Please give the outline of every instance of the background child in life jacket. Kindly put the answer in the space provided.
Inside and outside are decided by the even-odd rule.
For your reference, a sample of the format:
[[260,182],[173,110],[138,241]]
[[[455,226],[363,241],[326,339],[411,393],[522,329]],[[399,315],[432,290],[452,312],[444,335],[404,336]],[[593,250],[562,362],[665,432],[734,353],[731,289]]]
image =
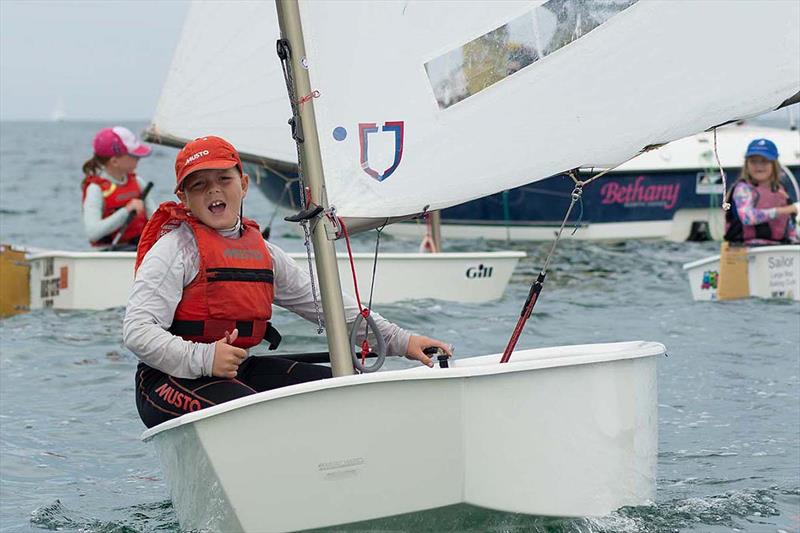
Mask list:
[[[162,203],[145,228],[137,252],[137,270],[123,325],[123,343],[142,360],[137,369],[135,391],[138,413],[148,428],[183,414],[243,396],[283,386],[330,377],[330,367],[301,363],[278,357],[249,357],[246,348],[257,345],[269,330],[273,303],[314,322],[317,318],[309,275],[278,246],[264,241],[256,224],[240,217],[242,201],[248,191],[249,179],[233,146],[219,137],[207,136],[188,143],[176,158],[176,193],[181,203]],[[372,312],[387,346],[387,355],[405,356],[432,367],[432,360],[421,350],[434,345],[451,354],[450,347],[443,342],[412,334]],[[343,294],[348,323],[352,324],[358,313],[357,301]]]
[[155,211],[156,205],[150,197],[143,202],[140,198],[146,183],[135,172],[139,158],[148,156],[151,152],[150,148],[144,144],[128,129],[118,126],[100,130],[95,136],[93,142],[94,156],[83,164],[84,179],[82,183],[84,228],[92,245],[101,249],[109,247],[128,219],[129,213],[136,213],[135,217],[126,227],[118,242],[123,248],[134,249],[149,216]]
[[790,243],[798,242],[797,227],[797,219],[800,209],[800,203],[791,204],[789,196],[780,181],[781,169],[778,159],[779,155],[776,145],[768,139],[755,139],[749,144],[740,176],[728,196],[731,208],[726,214],[726,225],[725,240],[731,242],[741,242],[748,245]]

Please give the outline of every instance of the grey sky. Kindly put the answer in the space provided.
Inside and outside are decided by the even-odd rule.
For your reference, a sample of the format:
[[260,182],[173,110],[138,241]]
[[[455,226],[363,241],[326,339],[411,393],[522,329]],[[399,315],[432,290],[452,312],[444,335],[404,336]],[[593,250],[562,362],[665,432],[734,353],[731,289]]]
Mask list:
[[[187,0],[0,0],[0,120],[49,120],[59,101],[68,120],[84,119],[101,120],[149,120],[153,115],[189,5]],[[788,125],[787,111],[781,110],[759,121],[778,126]],[[796,117],[799,106],[795,105],[792,110]]]
[[136,119],[147,120],[153,115],[189,5],[186,1],[171,0],[39,1],[0,0],[0,120],[49,119],[60,98],[67,119],[124,120]]

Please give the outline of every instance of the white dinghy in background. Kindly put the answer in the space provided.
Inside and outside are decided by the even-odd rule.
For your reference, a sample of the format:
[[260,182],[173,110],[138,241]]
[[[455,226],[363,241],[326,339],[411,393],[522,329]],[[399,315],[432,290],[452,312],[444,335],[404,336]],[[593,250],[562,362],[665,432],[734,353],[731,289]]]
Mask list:
[[[481,303],[501,298],[518,261],[526,255],[522,252],[487,252],[478,254],[466,253],[414,254],[388,253],[379,255],[373,303],[391,303],[405,300],[430,299],[467,303]],[[28,254],[30,294],[29,308],[80,309],[98,310],[125,306],[133,283],[135,252],[80,252],[47,250]],[[374,255],[369,253],[355,253],[354,261],[361,294],[364,299],[368,298]],[[352,275],[347,255],[339,255],[339,263],[342,289],[354,295]],[[305,253],[289,253],[302,268],[307,268],[307,258]],[[413,279],[415,283],[397,283],[398,279]]]
[[[800,301],[800,245],[753,246],[747,249],[747,278],[750,296],[769,299],[788,299]],[[713,256],[684,264],[683,269],[687,274],[693,299],[697,301],[716,301],[720,278],[720,255]]]
[[337,378],[292,386],[240,399],[186,415],[146,431],[142,438],[155,444],[169,484],[172,501],[183,529],[208,531],[291,531],[348,523],[462,503],[511,512],[563,516],[604,515],[623,505],[637,505],[654,498],[657,452],[657,407],[656,358],[665,352],[658,343],[630,342],[518,351],[510,364],[497,364],[501,354],[458,360],[453,368],[419,368]]
[[[277,0],[286,70],[291,73],[294,121],[302,125],[301,161],[311,203],[326,210],[314,228],[313,241],[334,378],[263,393],[174,419],[143,434],[159,451],[181,527],[225,531],[279,531],[336,525],[463,502],[503,511],[554,516],[599,515],[622,506],[645,504],[653,499],[657,453],[656,357],[665,352],[662,344],[642,342],[519,350],[504,364],[497,354],[456,360],[451,368],[422,368],[354,376],[332,236],[339,236],[331,206],[340,217],[378,222],[443,208],[581,167],[613,168],[650,148],[730,121],[765,113],[797,98],[800,3],[754,3],[617,1],[600,3],[557,0],[523,2],[328,2]],[[268,4],[245,3],[247,22],[265,20],[266,32],[249,32],[229,42],[229,57],[272,66]],[[207,79],[228,80],[236,64],[206,62],[204,46],[214,41],[192,27],[196,47],[180,47],[177,59],[194,54],[194,73]],[[243,20],[222,4],[194,4],[187,23],[226,28],[222,21]],[[243,78],[239,83],[216,83],[217,99],[205,92],[206,102],[235,102],[239,91],[259,92]],[[270,141],[252,133],[249,146],[230,136],[245,151],[265,154]],[[762,76],[742,85],[742,65],[759,62]],[[234,123],[240,131],[260,129],[259,114]],[[724,19],[726,31],[708,38],[708,29]],[[181,96],[187,115],[194,105],[188,91]]]

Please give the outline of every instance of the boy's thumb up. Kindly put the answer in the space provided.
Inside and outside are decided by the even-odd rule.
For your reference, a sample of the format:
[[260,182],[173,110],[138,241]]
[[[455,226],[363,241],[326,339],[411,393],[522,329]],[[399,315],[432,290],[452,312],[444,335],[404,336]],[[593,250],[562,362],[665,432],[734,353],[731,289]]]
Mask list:
[[238,328],[236,328],[230,333],[226,331],[225,332],[225,342],[230,345],[231,344],[237,340],[238,336]]

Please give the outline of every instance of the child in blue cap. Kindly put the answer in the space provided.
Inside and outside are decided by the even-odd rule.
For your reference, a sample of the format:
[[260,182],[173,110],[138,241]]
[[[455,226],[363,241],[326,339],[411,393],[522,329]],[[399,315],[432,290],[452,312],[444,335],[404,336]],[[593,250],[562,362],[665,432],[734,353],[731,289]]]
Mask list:
[[748,146],[740,177],[727,196],[732,208],[726,213],[726,225],[725,240],[750,245],[776,244],[797,242],[797,226],[795,218],[800,210],[800,204],[792,203],[788,194],[780,181],[781,171],[777,146],[768,139],[754,139]]

